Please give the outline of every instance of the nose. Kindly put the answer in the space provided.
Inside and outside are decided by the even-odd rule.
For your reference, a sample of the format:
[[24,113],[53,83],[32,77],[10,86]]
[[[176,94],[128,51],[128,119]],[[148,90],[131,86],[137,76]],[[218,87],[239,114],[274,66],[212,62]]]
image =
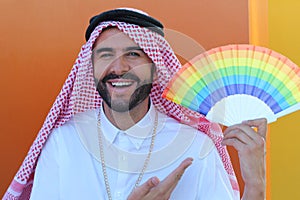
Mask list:
[[129,64],[124,57],[125,56],[120,55],[115,58],[114,59],[111,63],[110,66],[110,72],[113,73],[120,75],[121,75],[129,71],[130,70],[130,66]]

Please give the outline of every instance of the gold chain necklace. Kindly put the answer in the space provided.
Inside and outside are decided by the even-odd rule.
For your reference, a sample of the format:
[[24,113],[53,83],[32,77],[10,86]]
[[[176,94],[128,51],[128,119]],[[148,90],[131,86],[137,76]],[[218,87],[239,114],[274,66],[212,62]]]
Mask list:
[[[107,174],[105,161],[104,154],[102,139],[101,122],[100,114],[101,115],[100,111],[99,110],[98,116],[98,120],[97,124],[98,130],[98,136],[100,152],[100,158],[102,167],[102,171],[104,178],[105,185],[107,193],[109,200],[112,200],[111,192],[110,187],[108,180],[108,176]],[[158,121],[158,114],[156,110],[155,120],[151,139],[151,143],[149,149],[149,151],[145,160],[143,167],[135,184],[134,188],[136,188],[140,183],[147,167],[153,150],[155,139]]]

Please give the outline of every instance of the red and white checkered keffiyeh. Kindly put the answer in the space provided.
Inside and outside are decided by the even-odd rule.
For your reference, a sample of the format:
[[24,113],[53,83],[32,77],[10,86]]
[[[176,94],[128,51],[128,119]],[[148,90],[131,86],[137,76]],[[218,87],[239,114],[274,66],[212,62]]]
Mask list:
[[233,189],[238,192],[238,185],[229,156],[225,147],[221,146],[222,136],[222,132],[219,126],[211,123],[198,113],[191,111],[161,97],[163,90],[170,79],[181,66],[180,62],[167,42],[162,36],[145,28],[140,27],[136,25],[120,22],[109,21],[103,22],[95,28],[86,44],[83,45],[76,61],[67,79],[64,84],[62,89],[54,103],[44,123],[14,179],[8,189],[3,198],[4,200],[17,199],[29,199],[33,182],[35,167],[41,150],[52,130],[62,125],[77,113],[86,111],[86,110],[99,108],[101,104],[101,98],[96,90],[94,83],[93,72],[91,61],[92,47],[95,41],[103,29],[109,26],[114,26],[126,34],[138,44],[157,66],[158,81],[153,83],[153,87],[150,95],[153,103],[157,110],[170,116],[181,122],[192,126],[207,134],[214,142],[222,159],[225,168],[228,173]]

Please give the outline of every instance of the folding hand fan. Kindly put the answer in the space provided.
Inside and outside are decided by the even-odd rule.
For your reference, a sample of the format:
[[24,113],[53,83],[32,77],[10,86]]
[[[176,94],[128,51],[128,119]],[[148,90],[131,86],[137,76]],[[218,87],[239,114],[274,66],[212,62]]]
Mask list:
[[300,109],[300,68],[286,57],[272,50],[262,47],[244,44],[238,45],[231,45],[215,48],[199,55],[182,67],[171,80],[166,87],[163,93],[163,97],[205,115],[210,120],[228,126],[239,123],[245,120],[253,119],[262,117],[267,118],[269,124],[278,118]]

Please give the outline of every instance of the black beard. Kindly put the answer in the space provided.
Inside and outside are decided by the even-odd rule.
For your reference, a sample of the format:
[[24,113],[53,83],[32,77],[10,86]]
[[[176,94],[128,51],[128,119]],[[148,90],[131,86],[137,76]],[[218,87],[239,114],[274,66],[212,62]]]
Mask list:
[[[109,76],[104,77],[102,81],[99,81],[95,78],[96,87],[99,94],[102,98],[104,102],[108,105],[108,107],[117,112],[126,112],[131,110],[134,108],[146,99],[149,95],[151,91],[152,87],[153,75],[151,75],[151,80],[146,81],[141,83],[139,78],[132,74],[127,74],[124,76],[120,76],[112,74],[107,75]],[[131,79],[135,81],[137,81],[138,85],[137,88],[131,96],[128,105],[113,105],[111,100],[111,96],[110,96],[108,91],[106,85],[107,80],[111,79],[115,79],[116,78],[122,78]]]

